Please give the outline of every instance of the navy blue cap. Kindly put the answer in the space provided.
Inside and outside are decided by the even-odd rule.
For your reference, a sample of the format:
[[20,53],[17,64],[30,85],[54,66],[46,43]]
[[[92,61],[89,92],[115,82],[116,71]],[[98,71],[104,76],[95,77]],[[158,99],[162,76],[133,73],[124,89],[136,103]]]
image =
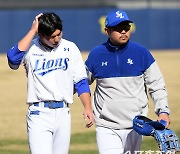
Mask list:
[[108,27],[112,27],[117,25],[121,23],[122,22],[126,21],[132,23],[134,23],[130,20],[129,19],[126,13],[127,12],[125,12],[121,10],[117,10],[110,12],[107,16],[105,22],[105,26]]

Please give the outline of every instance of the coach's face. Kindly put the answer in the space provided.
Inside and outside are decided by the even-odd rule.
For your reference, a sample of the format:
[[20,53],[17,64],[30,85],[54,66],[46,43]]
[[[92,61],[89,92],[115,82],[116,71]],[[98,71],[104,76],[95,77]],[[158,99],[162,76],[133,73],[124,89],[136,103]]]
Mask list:
[[117,25],[117,26],[105,28],[105,31],[108,36],[109,36],[111,43],[114,43],[112,44],[119,46],[117,45],[122,45],[126,43],[127,43],[128,39],[129,41],[130,35],[130,27],[131,27],[129,23],[127,22],[123,22]]
[[62,30],[61,32],[58,28],[54,33],[53,32],[51,36],[44,36],[40,35],[41,42],[45,45],[50,47],[54,48],[58,46],[60,41],[62,37]]

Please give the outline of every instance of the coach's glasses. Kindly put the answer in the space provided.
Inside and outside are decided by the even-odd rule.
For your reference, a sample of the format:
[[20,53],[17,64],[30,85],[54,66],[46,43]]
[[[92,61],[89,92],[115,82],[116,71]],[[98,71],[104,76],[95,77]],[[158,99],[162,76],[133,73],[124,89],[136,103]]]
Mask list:
[[130,30],[131,26],[129,23],[121,23],[117,25],[118,26],[112,27],[113,32],[114,31],[116,31],[121,33],[124,29],[125,32],[128,32]]

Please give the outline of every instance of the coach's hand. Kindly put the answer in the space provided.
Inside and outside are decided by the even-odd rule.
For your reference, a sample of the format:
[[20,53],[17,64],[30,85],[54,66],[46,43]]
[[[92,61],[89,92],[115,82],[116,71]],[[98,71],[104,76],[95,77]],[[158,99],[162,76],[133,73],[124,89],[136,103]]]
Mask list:
[[168,128],[170,123],[170,119],[168,114],[166,113],[161,113],[160,115],[159,113],[158,121],[164,120],[165,122],[166,120],[166,126],[164,127]]

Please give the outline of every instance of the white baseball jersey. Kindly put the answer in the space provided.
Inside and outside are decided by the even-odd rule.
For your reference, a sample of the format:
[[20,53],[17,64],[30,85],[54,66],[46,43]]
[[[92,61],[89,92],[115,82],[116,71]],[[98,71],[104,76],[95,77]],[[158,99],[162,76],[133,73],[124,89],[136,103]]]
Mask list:
[[74,43],[67,40],[63,39],[59,42],[59,46],[55,48],[50,51],[46,50],[44,46],[40,43],[38,37],[32,41],[31,46],[24,56],[22,61],[25,67],[28,79],[28,86],[27,103],[31,103],[36,102],[52,100],[57,101],[64,101],[67,103],[73,103],[73,94],[74,84],[83,79],[87,77],[86,72],[84,67],[84,63],[78,48]]

